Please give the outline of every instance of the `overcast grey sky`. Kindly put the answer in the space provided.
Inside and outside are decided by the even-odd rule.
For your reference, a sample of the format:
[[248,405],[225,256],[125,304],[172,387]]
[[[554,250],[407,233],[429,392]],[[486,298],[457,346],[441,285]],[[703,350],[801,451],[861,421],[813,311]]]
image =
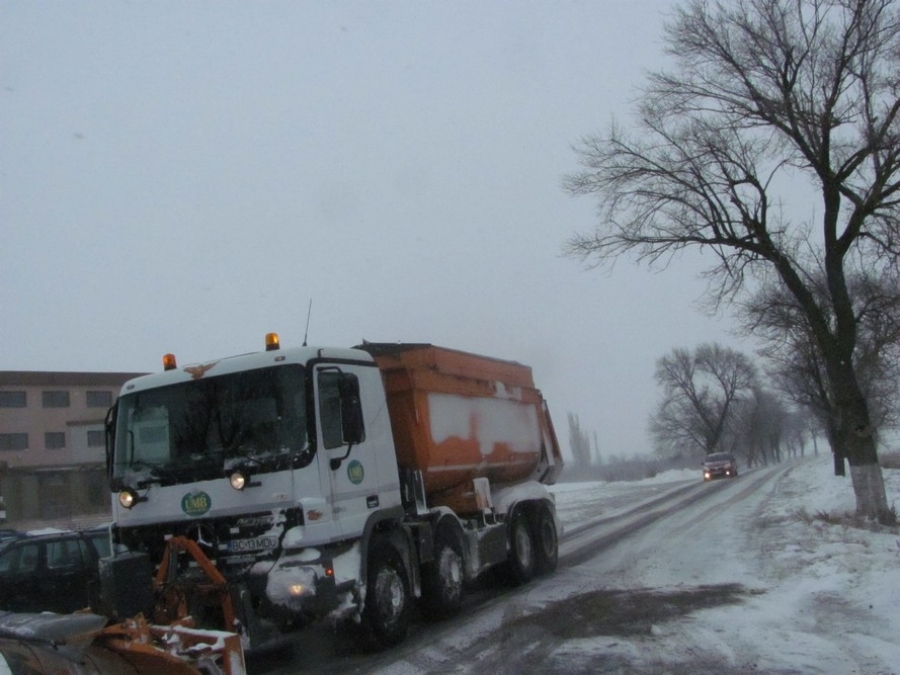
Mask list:
[[646,425],[658,393],[652,376],[656,359],[672,349],[716,340],[736,346],[726,319],[704,317],[696,308],[705,286],[697,277],[702,260],[683,260],[658,274],[621,259],[612,272],[585,271],[580,263],[560,256],[566,237],[592,228],[597,203],[563,193],[560,177],[578,167],[571,145],[617,119],[625,124],[644,71],[662,66],[661,27],[671,0],[373,2],[323,1],[68,2],[0,0],[0,284],[0,370],[154,371],[169,351],[183,364],[262,349],[265,332],[278,331],[285,346],[302,344],[309,300],[313,301],[309,343],[348,346],[366,340],[427,342],[527,363],[549,402],[563,446],[568,446],[566,412],[578,413],[584,428],[597,433],[603,455],[649,452]]

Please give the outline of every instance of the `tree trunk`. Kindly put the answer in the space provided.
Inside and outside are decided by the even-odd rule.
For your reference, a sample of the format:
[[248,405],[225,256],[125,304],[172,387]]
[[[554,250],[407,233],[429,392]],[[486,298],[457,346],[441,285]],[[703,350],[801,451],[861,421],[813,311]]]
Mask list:
[[836,417],[833,421],[835,464],[836,474],[839,460],[841,470],[845,456],[850,467],[850,477],[856,497],[856,514],[875,520],[884,525],[896,525],[896,515],[888,506],[881,467],[878,463],[878,444],[876,440],[876,432],[869,417],[869,407],[852,368],[848,366],[850,359],[838,359],[826,364],[835,398]]
[[835,442],[836,467],[839,458],[842,464],[845,456],[850,467],[850,473],[856,500],[856,511],[858,515],[873,519],[882,524],[891,525],[896,524],[896,518],[893,512],[888,506],[881,467],[878,462],[876,437],[869,420],[867,403],[862,393],[855,384],[855,380],[851,378],[842,382],[843,386],[839,388],[839,399],[843,404],[838,407],[838,417],[835,432]]
[[896,524],[896,516],[888,506],[882,471],[877,459],[876,445],[873,436],[850,438],[846,445],[847,457],[850,468],[850,474],[856,499],[856,511],[858,515],[877,520],[880,524],[891,525]]
[[896,525],[896,517],[892,510],[888,507],[884,485],[883,477],[880,465],[877,463],[855,466],[851,463],[850,472],[856,498],[856,513],[877,520],[880,524],[891,525]]

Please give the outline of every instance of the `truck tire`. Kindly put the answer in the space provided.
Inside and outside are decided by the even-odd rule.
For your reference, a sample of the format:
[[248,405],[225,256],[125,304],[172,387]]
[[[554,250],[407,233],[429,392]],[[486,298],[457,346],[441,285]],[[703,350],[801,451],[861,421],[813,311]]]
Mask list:
[[534,538],[536,545],[536,570],[538,574],[546,574],[552,572],[556,569],[558,561],[558,535],[555,520],[551,511],[546,505],[542,505],[537,511],[537,516],[534,522]]
[[525,584],[534,577],[536,569],[536,549],[531,520],[524,509],[517,509],[510,524],[509,535],[509,551],[508,570],[511,581],[517,585]]
[[462,604],[464,589],[464,563],[459,542],[455,536],[446,530],[438,531],[435,541],[435,553],[434,560],[423,567],[423,600],[429,616],[435,618],[446,618],[458,612]]
[[398,645],[406,636],[409,623],[411,599],[410,588],[406,570],[400,555],[394,547],[385,541],[376,541],[370,550],[367,569],[367,580],[365,604],[362,616],[364,626],[372,648],[380,649]]

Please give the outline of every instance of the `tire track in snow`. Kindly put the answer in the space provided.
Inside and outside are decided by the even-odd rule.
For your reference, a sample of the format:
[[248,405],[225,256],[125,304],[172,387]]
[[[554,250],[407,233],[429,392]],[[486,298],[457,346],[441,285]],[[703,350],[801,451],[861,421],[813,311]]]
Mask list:
[[[265,670],[269,673],[341,672],[346,673],[435,674],[477,671],[497,675],[516,674],[538,670],[545,673],[553,673],[554,652],[564,647],[566,640],[539,625],[538,621],[528,621],[529,616],[540,614],[553,592],[553,575],[537,579],[519,588],[484,587],[467,596],[463,609],[458,617],[444,622],[415,624],[406,643],[385,653],[365,654],[353,649],[323,660],[308,669],[295,662],[283,670]],[[723,495],[727,504],[738,502],[756,491],[776,474],[787,473],[792,467],[780,467],[746,473],[733,482],[690,483],[609,515],[568,526],[560,536],[559,568],[565,569],[602,555],[605,550],[656,522],[678,514],[683,509],[710,499],[713,503],[689,522],[709,517],[723,508]],[[626,672],[616,669],[628,666],[613,654],[609,654],[611,672]],[[528,599],[532,594],[543,599]]]
[[[720,495],[719,493],[730,488],[741,486],[740,491],[728,499],[726,503],[733,504],[756,492],[760,486],[773,479],[773,475],[788,471],[792,468],[780,466],[773,469],[747,474],[742,478],[738,478],[739,484],[716,482],[694,484],[682,487],[616,515],[591,521],[573,528],[568,528],[560,538],[560,566],[565,567],[577,565],[601,554],[603,550],[617,543],[656,522],[676,514],[685,508]],[[708,517],[712,513],[723,508],[720,501],[696,518]]]

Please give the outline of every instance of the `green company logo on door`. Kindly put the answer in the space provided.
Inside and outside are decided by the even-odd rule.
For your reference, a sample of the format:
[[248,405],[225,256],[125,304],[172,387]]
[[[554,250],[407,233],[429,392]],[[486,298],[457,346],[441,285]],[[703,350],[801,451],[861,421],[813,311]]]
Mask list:
[[347,475],[352,484],[360,484],[364,478],[364,466],[357,460],[352,460],[347,467]]
[[209,495],[202,491],[189,493],[182,498],[181,505],[183,512],[190,516],[201,516],[208,512],[211,506],[211,499]]

